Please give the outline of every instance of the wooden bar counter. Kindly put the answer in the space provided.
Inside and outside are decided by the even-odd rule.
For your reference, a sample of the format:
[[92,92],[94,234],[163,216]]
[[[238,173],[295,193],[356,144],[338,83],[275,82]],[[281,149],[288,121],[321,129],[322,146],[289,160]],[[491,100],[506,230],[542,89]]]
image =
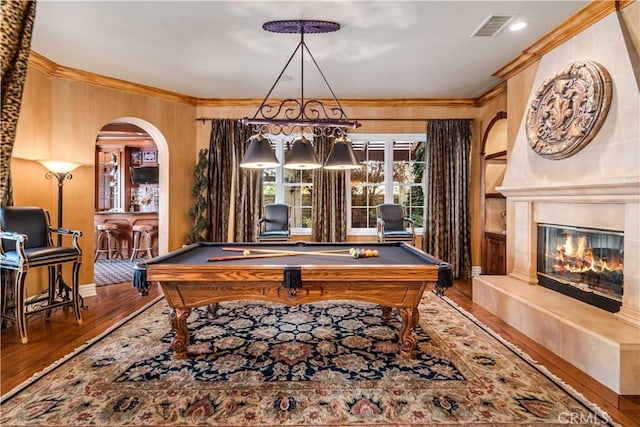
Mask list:
[[[104,212],[94,212],[94,221],[95,225],[106,223],[115,223],[119,225],[121,230],[119,239],[123,258],[130,256],[133,238],[132,227],[135,225],[147,224],[152,225],[157,229],[158,225],[158,214],[155,212],[118,212],[104,211]],[[158,253],[157,233],[155,233],[152,244],[154,256]],[[97,231],[94,237],[94,242],[96,242],[97,236]]]

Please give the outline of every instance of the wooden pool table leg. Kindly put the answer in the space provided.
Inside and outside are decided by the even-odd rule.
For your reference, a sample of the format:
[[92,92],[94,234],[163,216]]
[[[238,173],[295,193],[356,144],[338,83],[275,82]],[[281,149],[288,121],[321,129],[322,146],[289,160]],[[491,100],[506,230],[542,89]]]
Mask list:
[[187,357],[187,347],[189,340],[189,333],[186,321],[191,312],[191,308],[175,308],[171,310],[170,316],[171,326],[175,331],[175,335],[172,341],[171,347],[174,352],[174,358],[179,359],[183,359]]
[[411,359],[415,358],[417,342],[415,337],[411,333],[412,329],[417,325],[419,318],[419,312],[417,308],[418,307],[400,308],[400,314],[403,321],[402,328],[400,334],[400,353],[402,357]]

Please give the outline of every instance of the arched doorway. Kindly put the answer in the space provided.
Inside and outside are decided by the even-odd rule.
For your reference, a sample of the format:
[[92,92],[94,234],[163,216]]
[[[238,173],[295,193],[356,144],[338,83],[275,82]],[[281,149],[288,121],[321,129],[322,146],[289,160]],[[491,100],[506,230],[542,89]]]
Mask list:
[[[119,117],[106,124],[100,131],[96,139],[96,224],[104,222],[105,218],[116,215],[115,222],[119,220],[118,216],[127,217],[122,221],[131,223],[129,216],[144,223],[150,218],[157,222],[157,235],[156,242],[158,255],[168,253],[168,220],[169,176],[168,145],[166,139],[156,127],[147,121],[134,117]],[[108,187],[117,185],[117,190]]]
[[160,255],[168,253],[169,196],[169,149],[167,141],[163,134],[152,124],[142,119],[134,117],[122,117],[112,121],[115,123],[129,123],[139,127],[149,134],[156,145],[157,149],[157,161],[159,165],[159,182],[158,186],[160,194],[159,200],[158,211],[159,228],[158,233],[158,250]]

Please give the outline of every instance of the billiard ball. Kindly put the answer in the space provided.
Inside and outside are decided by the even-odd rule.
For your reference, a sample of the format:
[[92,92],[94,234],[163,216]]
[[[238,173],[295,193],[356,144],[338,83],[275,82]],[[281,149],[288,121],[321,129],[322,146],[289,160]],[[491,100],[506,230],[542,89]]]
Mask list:
[[248,250],[244,250],[243,253],[243,255],[246,256],[250,255],[251,251],[250,253],[250,250],[246,249]]

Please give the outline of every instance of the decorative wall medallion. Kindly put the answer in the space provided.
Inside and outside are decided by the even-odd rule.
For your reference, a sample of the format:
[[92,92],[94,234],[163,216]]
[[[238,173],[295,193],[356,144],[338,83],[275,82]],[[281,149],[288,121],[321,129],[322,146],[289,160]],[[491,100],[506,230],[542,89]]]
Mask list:
[[526,132],[528,141],[535,152],[543,157],[551,159],[562,159],[573,155],[585,147],[595,136],[605,120],[611,103],[612,91],[611,77],[605,68],[594,62],[574,62],[562,68],[552,77],[542,83],[529,107],[526,119]]

